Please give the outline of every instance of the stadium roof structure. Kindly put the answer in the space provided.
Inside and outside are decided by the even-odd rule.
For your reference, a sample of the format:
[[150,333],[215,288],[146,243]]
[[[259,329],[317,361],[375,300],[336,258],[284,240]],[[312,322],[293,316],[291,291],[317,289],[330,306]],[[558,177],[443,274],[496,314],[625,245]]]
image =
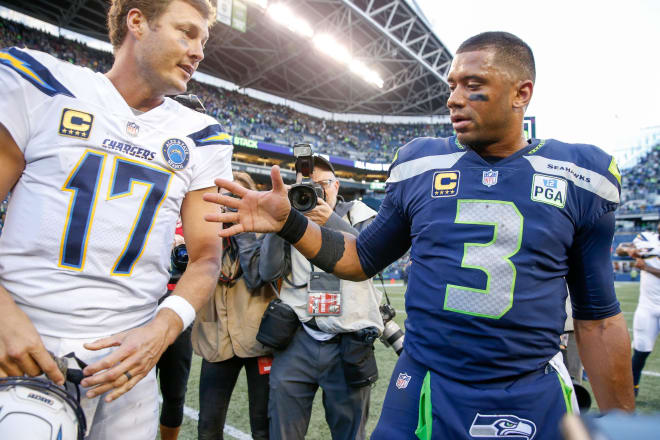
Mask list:
[[[345,65],[318,51],[310,38],[305,38],[271,19],[264,9],[248,1],[246,33],[220,23],[213,26],[200,71],[231,82],[242,88],[251,88],[334,113],[353,113],[377,115],[428,116],[447,114],[446,103],[449,93],[446,79],[453,57],[433,31],[413,0],[277,0],[308,22],[315,33],[323,32],[331,35],[345,46],[352,56],[377,72],[383,80],[381,89],[356,75]],[[95,38],[107,41],[105,18],[109,0],[0,0],[1,5],[50,23]]]

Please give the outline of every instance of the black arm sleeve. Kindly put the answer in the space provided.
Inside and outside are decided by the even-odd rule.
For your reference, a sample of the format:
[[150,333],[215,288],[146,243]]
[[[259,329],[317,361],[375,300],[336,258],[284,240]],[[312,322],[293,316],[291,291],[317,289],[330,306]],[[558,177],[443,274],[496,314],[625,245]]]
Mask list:
[[590,225],[579,230],[569,253],[569,272],[566,278],[570,291],[574,318],[584,320],[598,320],[613,316],[620,312],[620,306],[614,290],[614,278],[611,260],[611,249],[615,223],[615,217],[613,212],[608,212],[595,221]]
[[358,231],[347,222],[334,212],[333,212],[323,227],[329,228],[328,229],[340,232],[345,232],[350,234],[356,236],[358,235]]
[[406,253],[411,245],[409,222],[392,202],[388,193],[377,215],[373,220],[357,237],[357,252],[363,272],[370,278]]

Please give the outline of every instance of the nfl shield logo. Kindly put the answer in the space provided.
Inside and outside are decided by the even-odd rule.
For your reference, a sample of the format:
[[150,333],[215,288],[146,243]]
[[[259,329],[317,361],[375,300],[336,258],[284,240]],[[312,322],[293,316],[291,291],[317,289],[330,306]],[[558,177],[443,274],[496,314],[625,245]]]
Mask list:
[[401,373],[400,373],[395,384],[398,389],[405,389],[408,385],[409,382],[411,378],[411,376],[406,374],[405,372]]
[[126,133],[132,136],[135,137],[139,134],[139,127],[136,123],[132,122],[128,122],[126,126]]
[[498,171],[493,171],[492,169],[488,171],[483,171],[482,182],[482,184],[486,185],[488,187],[492,186],[496,184],[497,184],[498,176]]

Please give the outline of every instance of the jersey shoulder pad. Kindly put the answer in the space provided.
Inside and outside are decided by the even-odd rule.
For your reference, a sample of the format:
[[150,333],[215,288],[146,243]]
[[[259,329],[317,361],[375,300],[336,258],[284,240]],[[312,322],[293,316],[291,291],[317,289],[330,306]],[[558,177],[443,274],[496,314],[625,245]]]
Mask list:
[[210,145],[232,145],[232,138],[215,119],[210,116],[190,108],[170,98],[166,98],[171,110],[175,115],[178,121],[186,131],[188,137],[194,141],[196,147],[200,147]]
[[538,146],[529,151],[523,157],[529,161],[536,172],[551,174],[563,177],[570,181],[575,185],[596,194],[612,203],[619,203],[620,183],[621,179],[617,164],[615,159],[596,146],[587,144],[574,144],[561,142],[553,139],[540,141]]
[[434,138],[427,137],[415,139],[399,149],[389,170],[387,183],[394,183],[405,180],[433,169],[447,169],[453,167],[456,163],[465,153],[465,148],[459,144],[455,137],[445,138]]
[[[430,155],[445,154],[458,150],[457,143],[450,142],[453,138],[443,138],[421,137],[412,140],[398,149],[394,156],[393,165],[396,163],[400,163]],[[454,147],[452,150],[452,144]]]
[[77,82],[85,69],[60,60],[51,55],[42,52],[29,49],[21,49],[13,47],[0,50],[0,68],[5,68],[13,72],[24,80],[46,95],[51,97],[60,94],[75,97],[70,85]]
[[232,136],[227,132],[224,129],[218,122],[209,118],[208,121],[206,118],[202,121],[204,127],[188,135],[188,137],[192,139],[197,147],[201,147],[211,145],[223,145],[232,146]]
[[595,145],[574,143],[566,143],[552,139],[540,141],[545,145],[536,152],[532,149],[528,155],[537,155],[556,160],[566,161],[587,169],[604,175],[608,174],[611,178],[610,180],[616,180],[620,185],[620,175],[616,161],[613,157]]

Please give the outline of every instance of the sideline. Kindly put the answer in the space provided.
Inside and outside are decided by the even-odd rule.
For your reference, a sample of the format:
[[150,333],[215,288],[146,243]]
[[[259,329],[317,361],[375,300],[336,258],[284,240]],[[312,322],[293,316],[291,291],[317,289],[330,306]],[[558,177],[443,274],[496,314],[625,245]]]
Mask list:
[[[228,435],[236,439],[241,440],[252,440],[252,436],[226,423],[223,432]],[[184,415],[193,420],[198,421],[199,417],[199,411],[184,405]],[[160,404],[162,402],[162,397],[159,393],[158,399]]]

